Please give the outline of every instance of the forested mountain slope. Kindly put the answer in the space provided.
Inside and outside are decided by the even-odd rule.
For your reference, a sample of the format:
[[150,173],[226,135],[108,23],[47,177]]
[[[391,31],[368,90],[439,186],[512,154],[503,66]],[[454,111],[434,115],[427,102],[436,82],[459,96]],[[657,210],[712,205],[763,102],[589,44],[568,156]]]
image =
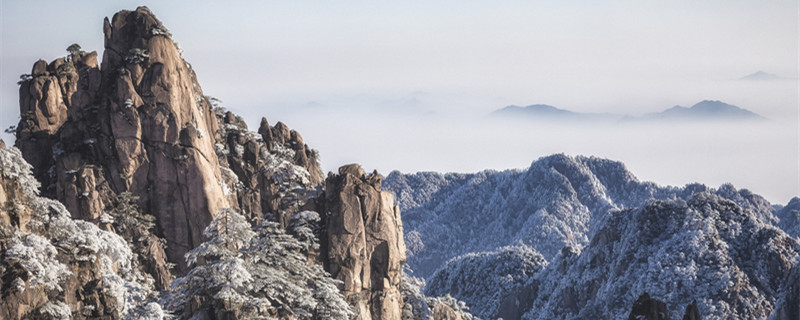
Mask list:
[[565,246],[581,247],[586,245],[598,229],[597,223],[608,211],[640,207],[650,199],[685,199],[698,192],[711,192],[732,200],[766,223],[776,223],[775,209],[763,198],[746,190],[737,190],[730,184],[714,189],[698,184],[690,184],[680,188],[659,186],[651,182],[641,182],[619,162],[592,157],[574,157],[558,154],[535,160],[527,170],[487,171],[471,174],[425,172],[409,174],[394,171],[384,180],[384,188],[395,194],[400,208],[404,213],[404,226],[409,254],[408,264],[418,276],[428,277],[452,257],[471,252],[491,251],[499,247],[521,243],[531,247],[550,260]]

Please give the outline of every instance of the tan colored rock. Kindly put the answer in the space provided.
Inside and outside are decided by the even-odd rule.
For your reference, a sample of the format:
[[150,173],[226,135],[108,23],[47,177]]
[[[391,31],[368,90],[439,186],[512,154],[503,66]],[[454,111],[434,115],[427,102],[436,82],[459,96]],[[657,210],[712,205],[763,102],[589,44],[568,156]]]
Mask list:
[[33,66],[32,68],[31,75],[34,77],[44,76],[48,75],[47,70],[47,62],[44,60],[39,59],[41,60],[36,61]]
[[52,146],[58,141],[58,131],[67,119],[67,105],[65,101],[59,78],[46,72],[47,64],[44,60],[38,60],[32,68],[33,79],[21,82],[19,90],[20,96],[20,120],[17,126],[17,139],[15,144],[22,151],[26,160],[36,168],[44,168],[35,172],[35,176],[46,188],[52,184],[47,170],[53,166]]
[[348,301],[360,315],[359,319],[400,319],[403,303],[400,291],[402,268],[405,258],[405,247],[402,236],[403,232],[399,209],[394,204],[393,197],[389,192],[380,191],[380,185],[377,173],[367,176],[359,165],[354,164],[341,167],[338,175],[331,175],[326,181],[325,205],[327,234],[323,247],[327,262],[326,267],[333,277],[343,282],[342,291]]
[[205,98],[190,65],[183,60],[169,36],[154,32],[163,25],[145,6],[132,11],[121,11],[104,23],[105,49],[102,70],[98,66],[96,53],[79,53],[47,63],[39,60],[33,67],[34,78],[23,83],[20,88],[20,109],[23,116],[17,135],[19,145],[28,161],[34,165],[37,179],[46,187],[42,193],[62,200],[74,217],[91,220],[100,216],[114,195],[124,192],[132,192],[139,196],[139,207],[155,216],[159,227],[167,241],[167,257],[179,266],[178,271],[185,270],[184,253],[202,242],[202,231],[215,213],[229,204],[222,191],[219,165],[214,149],[218,125],[210,104]]
[[433,320],[463,320],[460,314],[455,312],[451,307],[447,305],[442,303],[437,303],[433,308]]
[[[172,40],[165,35],[154,35],[153,30],[164,26],[147,8],[141,7],[134,11],[121,11],[104,24],[105,50],[102,70],[103,78],[114,79],[115,87],[104,88],[100,103],[101,109],[108,110],[108,118],[101,119],[114,138],[109,153],[111,162],[101,165],[112,179],[113,189],[118,192],[131,191],[139,195],[142,208],[155,216],[166,240],[169,260],[179,265],[179,270],[184,270],[183,254],[202,242],[202,230],[216,212],[228,205],[219,183],[221,179],[218,162],[214,152],[214,133],[217,129],[216,121],[190,67],[180,56]],[[85,57],[82,61],[96,64],[96,59]]]
[[262,117],[258,131],[258,133],[262,136],[262,140],[266,143],[268,150],[272,150],[274,146],[273,138],[271,129],[267,120],[266,117]]

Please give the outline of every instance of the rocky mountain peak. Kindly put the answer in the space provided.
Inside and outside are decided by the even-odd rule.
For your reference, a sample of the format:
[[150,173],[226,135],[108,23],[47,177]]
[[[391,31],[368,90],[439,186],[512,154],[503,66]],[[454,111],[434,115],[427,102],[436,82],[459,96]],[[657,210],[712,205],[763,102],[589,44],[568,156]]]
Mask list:
[[[291,190],[310,190],[323,181],[316,152],[304,143],[301,136],[281,122],[268,130],[270,134],[260,136],[247,130],[243,120],[218,106],[219,101],[205,95],[190,64],[183,59],[169,31],[147,7],[140,7],[133,11],[123,10],[104,22],[105,47],[102,64],[98,66],[96,53],[74,52],[49,64],[41,60],[34,64],[31,77],[20,83],[20,110],[23,117],[18,126],[16,144],[34,167],[34,174],[44,187],[43,194],[63,202],[75,218],[95,221],[111,206],[116,195],[126,192],[136,195],[138,207],[156,217],[157,234],[165,238],[168,260],[177,264],[179,273],[186,270],[182,254],[203,242],[202,230],[220,209],[229,207],[244,210],[249,217],[255,218],[270,214],[282,218],[300,209],[306,193]],[[286,169],[295,173],[285,176]]]

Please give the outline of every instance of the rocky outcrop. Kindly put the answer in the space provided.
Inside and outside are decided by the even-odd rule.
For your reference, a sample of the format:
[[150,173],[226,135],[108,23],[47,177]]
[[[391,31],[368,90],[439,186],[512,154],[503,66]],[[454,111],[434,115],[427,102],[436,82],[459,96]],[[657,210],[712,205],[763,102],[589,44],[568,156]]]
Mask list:
[[[273,219],[286,227],[292,214],[313,207],[313,202],[309,201],[319,195],[322,175],[317,158],[316,151],[303,144],[300,134],[280,122],[270,128],[266,118],[262,118],[261,125],[257,133],[248,130],[244,120],[221,107],[216,107],[215,112],[219,126],[220,140],[215,144],[217,156],[222,167],[222,178],[231,206],[240,210],[252,221],[268,218]],[[276,139],[285,131],[290,139]]]
[[433,320],[462,320],[461,315],[454,310],[449,306],[445,304],[436,304],[433,308],[432,313],[433,311]]
[[[657,299],[651,298],[647,292],[643,292],[634,303],[628,318],[630,320],[669,320],[670,318],[667,306],[664,302]],[[685,313],[682,320],[701,320],[696,300],[691,303],[692,304],[687,305]]]
[[354,307],[359,319],[400,319],[403,308],[401,289],[402,266],[405,260],[405,247],[402,237],[402,224],[398,208],[393,205],[394,199],[390,193],[381,190],[382,176],[375,172],[367,176],[359,165],[352,164],[341,167],[338,175],[330,174],[326,181],[325,202],[325,219],[326,233],[323,237],[322,250],[326,258],[325,267],[333,277],[343,282],[341,289],[349,303]]
[[628,317],[629,320],[669,320],[669,313],[666,304],[659,300],[651,298],[648,293],[644,292],[634,303],[631,311]]
[[278,144],[283,145],[294,151],[293,163],[304,168],[310,173],[310,182],[315,185],[320,185],[323,181],[322,171],[319,165],[319,156],[317,152],[304,143],[303,139],[299,132],[289,129],[286,125],[281,122],[277,122],[275,126],[270,129],[266,118],[263,117],[258,131],[262,136],[263,140],[270,146],[273,147]]
[[[16,143],[35,166],[36,177],[45,187],[42,194],[62,202],[72,217],[92,222],[105,231],[115,232],[132,246],[138,272],[145,269],[158,289],[167,288],[172,279],[168,261],[177,264],[177,274],[185,273],[184,253],[205,241],[201,232],[221,208],[230,208],[243,213],[253,224],[266,219],[278,221],[284,228],[292,223],[293,214],[307,210],[325,211],[320,247],[308,249],[309,263],[320,263],[343,283],[341,289],[362,319],[400,319],[403,304],[400,288],[405,252],[399,211],[393,204],[393,197],[380,189],[382,177],[376,173],[367,175],[356,165],[342,167],[339,174],[324,181],[317,152],[307,145],[300,134],[279,121],[272,127],[264,117],[257,132],[250,131],[242,119],[219,105],[220,101],[204,95],[191,67],[181,56],[167,29],[145,6],[132,11],[121,11],[104,22],[105,47],[102,65],[97,65],[97,53],[74,52],[49,64],[43,61],[36,62],[32,74],[21,81],[21,111],[24,116],[18,127]],[[0,219],[2,225],[24,225],[24,215],[4,214]],[[160,245],[162,237],[167,248]]]
[[60,128],[69,119],[68,107],[73,105],[84,107],[90,104],[100,88],[101,77],[98,66],[96,53],[76,52],[64,58],[59,58],[48,64],[43,60],[39,60],[34,64],[30,75],[24,75],[19,87],[20,121],[16,128],[17,146],[22,150],[26,160],[36,168],[44,168],[35,172],[36,178],[44,183],[45,192],[54,192],[50,169],[54,164],[54,147],[60,139],[59,132]]

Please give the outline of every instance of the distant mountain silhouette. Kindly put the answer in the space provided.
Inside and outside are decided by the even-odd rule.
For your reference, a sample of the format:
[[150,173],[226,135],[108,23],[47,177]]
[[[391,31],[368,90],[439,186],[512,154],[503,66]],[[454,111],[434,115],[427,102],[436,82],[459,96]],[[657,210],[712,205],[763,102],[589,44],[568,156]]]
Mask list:
[[683,120],[761,120],[766,119],[761,116],[748,110],[716,100],[704,100],[688,108],[681,106],[675,106],[659,113],[645,115],[643,119]]
[[614,121],[622,119],[624,116],[605,113],[580,113],[558,108],[544,104],[535,104],[523,107],[512,105],[493,112],[490,116],[528,120],[557,120],[580,121]]
[[780,76],[762,71],[758,71],[756,72],[740,78],[740,80],[755,81],[765,81],[778,80],[782,79]]
[[763,120],[767,119],[748,110],[716,100],[704,100],[690,107],[676,106],[657,113],[652,113],[641,116],[632,116],[608,113],[584,113],[567,110],[544,104],[536,104],[523,107],[512,105],[493,112],[488,116],[498,118],[513,119],[521,121],[556,121],[569,122],[578,121],[601,122],[614,122],[623,121],[627,122],[646,121],[719,121]]

